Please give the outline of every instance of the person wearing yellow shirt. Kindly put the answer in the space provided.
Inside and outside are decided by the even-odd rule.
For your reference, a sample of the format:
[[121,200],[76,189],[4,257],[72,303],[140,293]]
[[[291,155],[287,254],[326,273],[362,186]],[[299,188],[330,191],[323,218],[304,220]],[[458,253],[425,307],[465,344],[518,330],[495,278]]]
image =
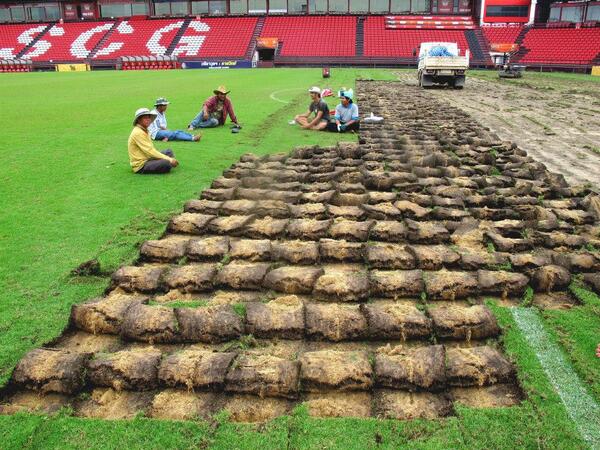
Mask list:
[[167,150],[160,152],[154,147],[149,133],[148,128],[155,118],[156,113],[146,108],[140,108],[135,113],[133,124],[134,127],[129,137],[128,144],[128,150],[131,168],[134,172],[140,174],[161,174],[170,172],[171,168],[175,167],[179,164],[171,150]]

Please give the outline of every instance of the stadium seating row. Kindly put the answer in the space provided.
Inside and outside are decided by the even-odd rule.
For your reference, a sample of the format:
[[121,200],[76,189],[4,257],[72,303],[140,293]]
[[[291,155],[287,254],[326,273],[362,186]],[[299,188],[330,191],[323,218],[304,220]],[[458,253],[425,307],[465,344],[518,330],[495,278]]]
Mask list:
[[164,70],[175,69],[179,67],[178,63],[174,61],[143,61],[141,62],[126,62],[122,63],[121,70]]
[[520,25],[512,26],[488,26],[482,27],[483,32],[487,40],[491,44],[511,44],[516,43],[517,38],[523,29],[523,26]]
[[[157,56],[170,55],[181,58],[243,58],[247,56],[259,21],[256,17],[225,18],[133,20],[23,25],[0,25],[0,59],[24,58],[33,61],[49,61],[54,62],[84,60],[114,60],[127,56]],[[264,19],[260,36],[280,40],[279,55],[283,57],[357,57],[357,18],[353,16],[301,16],[277,17],[271,16]],[[545,63],[588,64],[600,55],[600,28],[524,28],[520,26],[482,27],[483,34],[489,43],[513,43],[520,39],[521,50],[516,58],[524,63]],[[389,23],[404,21],[403,16],[368,16],[363,23],[363,52],[360,56],[376,58],[412,57],[413,50],[425,41],[449,41],[457,43],[462,54],[469,48],[469,42],[474,45],[468,21],[463,21],[465,29],[452,29],[452,24],[445,29],[392,28]]]
[[6,65],[2,64],[1,66],[0,64],[0,72],[30,72],[32,69],[31,65],[20,65],[22,64]]
[[366,19],[364,26],[364,55],[372,57],[411,57],[414,49],[418,49],[421,42],[433,41],[442,42],[456,42],[462,55],[469,47],[464,30],[443,30],[425,29],[421,30],[413,29],[387,29],[385,25],[385,18],[374,16]]
[[524,52],[517,60],[523,63],[549,63],[582,64],[592,60],[600,55],[600,28],[586,28],[582,29],[562,28],[537,28],[528,31],[523,40],[522,45]]

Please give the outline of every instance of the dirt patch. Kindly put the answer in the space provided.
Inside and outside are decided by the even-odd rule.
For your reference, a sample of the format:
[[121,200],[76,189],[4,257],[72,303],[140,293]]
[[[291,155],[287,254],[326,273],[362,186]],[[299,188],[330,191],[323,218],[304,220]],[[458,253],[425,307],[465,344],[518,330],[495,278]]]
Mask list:
[[365,392],[338,393],[333,392],[327,393],[309,393],[303,403],[307,406],[309,415],[316,417],[328,418],[339,417],[359,417],[366,418],[372,416],[372,410],[371,406],[372,400],[370,394]]
[[384,390],[377,392],[375,398],[376,411],[379,417],[386,419],[398,419],[402,420],[415,419],[435,419],[447,416],[452,412],[452,405],[449,399],[443,394],[436,394],[425,392],[409,392],[401,391]]
[[286,414],[290,412],[292,405],[290,401],[285,399],[268,397],[262,398],[251,395],[235,395],[225,400],[223,409],[229,413],[229,419],[235,422],[250,423],[260,423],[265,422]]
[[97,388],[92,391],[90,396],[76,402],[74,406],[76,415],[82,417],[115,420],[118,419],[132,419],[141,414],[145,414],[151,406],[154,395],[152,392],[133,392],[123,391],[119,392],[109,388]]
[[[464,90],[459,91],[445,90],[428,91],[428,95],[442,99],[477,117],[482,124],[488,126],[503,139],[512,141],[525,148],[533,158],[544,163],[552,171],[563,174],[568,181],[575,184],[591,183],[600,187],[600,174],[590,172],[588,168],[600,166],[600,156],[592,150],[600,140],[600,124],[595,113],[590,112],[590,105],[598,101],[597,97],[578,89],[578,93],[573,92],[573,82],[558,80],[531,81],[535,83],[552,87],[552,89],[538,89],[530,87],[529,81],[494,81],[474,76],[469,76]],[[402,73],[401,78],[410,84],[414,83],[411,76]],[[529,126],[518,126],[525,123]]]
[[156,419],[175,420],[185,420],[208,419],[216,402],[216,395],[211,393],[199,393],[170,389],[166,389],[155,396],[148,411],[148,416]]
[[519,388],[513,384],[496,384],[491,386],[464,388],[451,388],[450,394],[454,401],[468,407],[477,408],[484,408],[507,407],[514,406],[520,404],[523,399],[523,394]]

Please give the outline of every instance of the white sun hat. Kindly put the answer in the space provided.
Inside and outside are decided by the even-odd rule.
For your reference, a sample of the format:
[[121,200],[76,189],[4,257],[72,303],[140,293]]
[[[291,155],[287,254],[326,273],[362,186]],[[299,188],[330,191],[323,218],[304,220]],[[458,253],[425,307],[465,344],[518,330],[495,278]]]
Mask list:
[[142,116],[146,115],[150,115],[155,117],[157,116],[157,112],[156,111],[152,111],[147,108],[140,108],[136,110],[135,115],[133,122],[134,127],[136,124],[138,119]]
[[321,89],[319,87],[313,86],[307,91],[310,93],[316,93],[320,95],[321,93]]

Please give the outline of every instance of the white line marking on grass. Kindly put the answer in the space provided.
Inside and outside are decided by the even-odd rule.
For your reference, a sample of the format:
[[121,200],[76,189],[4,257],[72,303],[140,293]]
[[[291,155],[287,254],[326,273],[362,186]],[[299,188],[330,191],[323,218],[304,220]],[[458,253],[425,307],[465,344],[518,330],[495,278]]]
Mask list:
[[270,94],[270,98],[275,101],[286,104],[290,103],[290,101],[288,101],[282,100],[277,97],[277,94],[284,92],[294,91],[303,90],[303,88],[286,88],[288,89],[283,89],[275,91]]
[[560,397],[570,418],[574,421],[583,439],[594,449],[600,448],[600,407],[587,391],[584,385],[569,363],[565,359],[558,346],[553,343],[545,330],[537,312],[533,308],[511,307],[511,311],[516,323],[536,355],[547,377]]

